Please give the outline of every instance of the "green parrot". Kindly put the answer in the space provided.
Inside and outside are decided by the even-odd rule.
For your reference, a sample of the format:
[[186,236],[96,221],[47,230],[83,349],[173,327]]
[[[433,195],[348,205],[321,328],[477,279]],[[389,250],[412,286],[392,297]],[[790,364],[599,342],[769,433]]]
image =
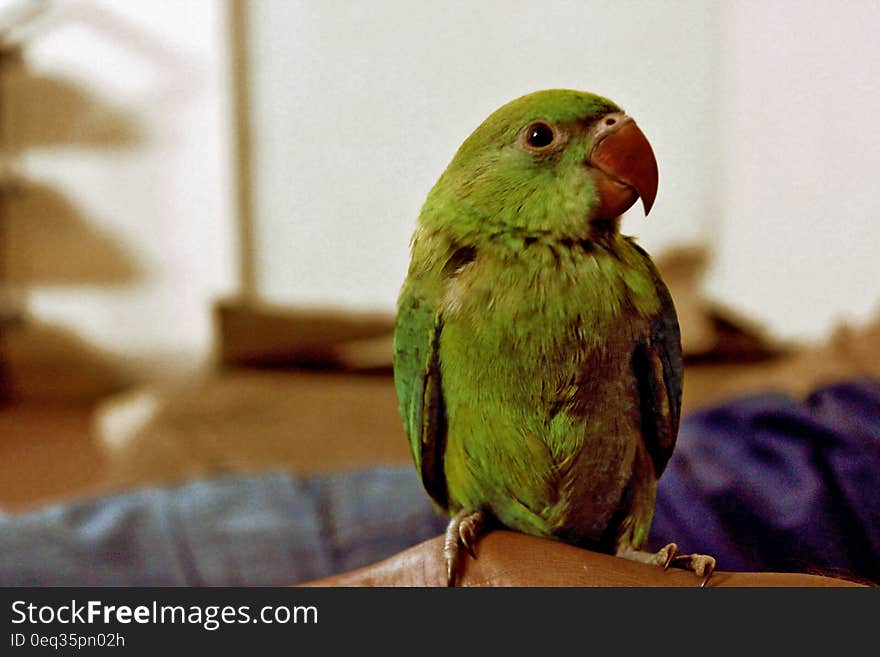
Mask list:
[[449,585],[455,585],[462,547],[472,554],[476,538],[489,523],[644,562],[688,568],[708,580],[716,562],[708,555],[680,555],[672,542],[656,553],[644,551],[654,511],[656,483],[673,451],[679,426],[683,371],[679,328],[672,299],[650,257],[632,238],[619,234],[620,215],[640,197],[647,215],[657,194],[658,172],[651,146],[634,121],[610,100],[587,92],[553,89],[525,95],[499,108],[466,139],[425,200],[411,244],[411,263],[399,297],[394,339],[394,377],[400,412],[422,483],[437,506],[450,516],[444,547]]

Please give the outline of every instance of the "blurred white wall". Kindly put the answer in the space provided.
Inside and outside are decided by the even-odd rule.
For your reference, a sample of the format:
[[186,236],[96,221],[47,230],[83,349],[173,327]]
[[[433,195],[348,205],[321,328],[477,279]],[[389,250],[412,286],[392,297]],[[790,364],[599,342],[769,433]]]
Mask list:
[[875,0],[822,1],[817,2],[741,0],[725,4],[722,78],[718,150],[723,184],[718,191],[723,221],[713,242],[717,258],[707,286],[712,294],[771,327],[779,335],[818,340],[839,322],[862,323],[880,313],[880,195],[876,189],[880,169],[880,53],[880,3]]
[[611,98],[634,116],[650,139],[661,164],[661,188],[650,221],[634,210],[625,227],[655,249],[681,240],[706,241],[716,232],[718,162],[714,155],[719,110],[717,76],[721,30],[715,5],[697,0],[673,3],[611,1],[591,2],[464,1],[415,3],[404,0],[321,2],[313,0],[251,2],[252,123],[254,134],[256,261],[259,292],[272,301],[393,309],[409,258],[409,239],[424,198],[460,144],[487,115],[511,99],[542,88],[561,87],[591,90]]
[[[25,294],[27,309],[36,321],[67,327],[93,345],[133,360],[176,367],[196,364],[208,354],[212,344],[211,304],[215,297],[235,290],[237,276],[231,142],[231,84],[229,78],[225,3],[212,0],[121,2],[110,0],[70,0],[55,2],[25,43],[23,64],[9,74],[12,93],[31,94],[9,123],[20,159],[17,176],[28,182],[22,196],[12,200],[11,253],[29,252],[29,261],[7,273]],[[31,186],[52,202],[41,202],[60,216],[26,208]],[[45,260],[57,261],[55,277],[34,276],[34,268],[46,270]],[[123,276],[106,261],[110,256],[125,263]],[[87,261],[92,260],[91,276],[82,276]],[[69,260],[81,261],[78,269],[65,263]],[[101,266],[111,270],[102,280]]]
[[672,244],[696,241],[711,246],[716,259],[707,285],[711,295],[761,321],[782,337],[821,338],[840,317],[860,321],[878,309],[880,267],[871,252],[880,241],[880,203],[872,185],[880,159],[880,132],[872,122],[880,109],[878,84],[880,4],[871,0],[802,2],[607,1],[569,2],[558,0],[419,3],[391,0],[372,3],[265,0],[251,4],[252,119],[254,138],[256,272],[259,292],[273,302],[392,308],[408,262],[408,241],[423,199],[463,139],[490,112],[513,97],[541,88],[568,87],[591,90],[614,99],[636,118],[651,141],[660,162],[661,182],[657,203],[648,222],[631,210],[623,228],[655,253]]

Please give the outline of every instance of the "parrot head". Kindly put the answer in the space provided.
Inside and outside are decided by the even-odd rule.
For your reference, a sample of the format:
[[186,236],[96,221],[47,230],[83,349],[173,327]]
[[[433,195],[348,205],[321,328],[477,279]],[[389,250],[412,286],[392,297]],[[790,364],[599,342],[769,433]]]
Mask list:
[[501,233],[552,238],[587,239],[618,230],[619,216],[641,198],[647,216],[657,193],[658,171],[652,148],[636,123],[611,101],[591,93],[556,89],[532,93],[510,102],[491,114],[463,143],[427,198],[421,216],[422,225],[454,231],[464,240],[468,235]]

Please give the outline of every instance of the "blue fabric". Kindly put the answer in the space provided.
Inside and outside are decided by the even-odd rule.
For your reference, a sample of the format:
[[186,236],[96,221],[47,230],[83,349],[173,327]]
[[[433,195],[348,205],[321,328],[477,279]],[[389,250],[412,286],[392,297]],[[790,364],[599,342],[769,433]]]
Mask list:
[[369,564],[440,533],[446,522],[431,510],[420,483],[409,469],[373,469],[305,479],[282,473],[222,477],[165,489],[151,489],[104,498],[48,507],[25,515],[0,515],[0,586],[279,586],[306,581]]
[[740,399],[685,418],[674,456],[659,483],[657,504],[651,539],[656,548],[671,540],[684,550],[715,554],[722,568],[730,570],[811,571],[860,577],[880,582],[880,381],[861,381],[822,388],[801,403],[783,395],[763,395]]
[[[395,469],[379,468],[303,479],[284,473],[215,478],[171,488],[153,489],[51,507],[23,515],[0,515],[0,585],[111,585],[122,586],[207,585],[284,585],[310,580],[375,562],[441,532],[446,524],[433,510],[412,467]],[[684,418],[675,454],[659,484],[652,543],[657,547],[673,540],[684,550],[714,554],[724,570],[816,571],[880,580],[880,381],[840,384],[818,391],[803,403],[781,395],[762,395],[733,401]]]
[[52,507],[24,515],[0,517],[0,584],[7,586],[81,586],[270,585],[310,579],[327,573],[333,567],[322,542],[315,500],[303,483],[289,476],[275,475],[256,477],[232,477],[196,482],[172,489],[150,489],[112,497]]

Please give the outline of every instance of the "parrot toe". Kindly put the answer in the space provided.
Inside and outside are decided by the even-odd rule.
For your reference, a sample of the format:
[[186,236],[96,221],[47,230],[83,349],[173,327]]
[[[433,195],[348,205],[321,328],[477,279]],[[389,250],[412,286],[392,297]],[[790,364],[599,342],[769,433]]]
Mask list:
[[459,525],[459,536],[461,544],[468,552],[472,558],[476,559],[475,546],[476,540],[483,529],[485,525],[485,516],[482,512],[479,511],[469,514],[464,517]]
[[714,571],[716,564],[715,558],[709,555],[697,554],[678,555],[678,546],[674,543],[669,543],[655,553],[634,549],[630,547],[623,547],[616,552],[616,556],[639,562],[661,566],[666,570],[670,567],[674,567],[691,571],[696,575],[703,578],[699,587],[705,587]]
[[669,543],[659,550],[654,556],[653,562],[657,565],[662,565],[663,569],[667,570],[670,566],[675,558],[678,554],[678,546],[674,543]]
[[715,558],[709,555],[699,554],[690,554],[688,555],[678,555],[673,558],[671,564],[672,566],[692,571],[698,576],[703,577],[700,587],[702,588],[706,586],[714,571],[716,566],[716,562]]
[[678,546],[674,543],[669,543],[655,553],[646,551],[638,550],[628,547],[621,548],[616,552],[616,556],[630,560],[653,565],[662,566],[664,570],[668,569],[675,559],[678,553]]
[[454,587],[456,583],[461,555],[460,547],[464,547],[472,558],[476,558],[474,546],[479,535],[485,526],[486,518],[482,511],[461,510],[452,517],[447,527],[444,544],[444,555],[447,567],[447,586]]

